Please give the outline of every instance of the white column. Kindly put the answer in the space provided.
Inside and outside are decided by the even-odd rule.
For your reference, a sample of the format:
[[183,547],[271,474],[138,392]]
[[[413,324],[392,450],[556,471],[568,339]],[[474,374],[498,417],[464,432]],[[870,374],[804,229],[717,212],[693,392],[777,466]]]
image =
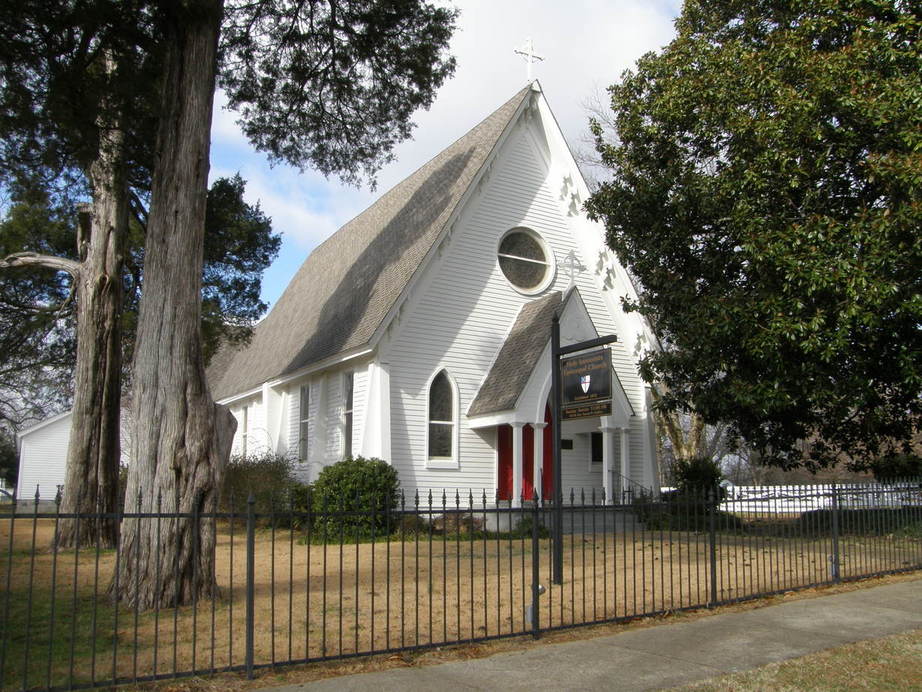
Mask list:
[[511,423],[512,433],[513,471],[513,475],[511,507],[521,507],[523,458],[523,433],[524,423],[516,423]]
[[535,495],[540,506],[543,502],[543,463],[544,459],[543,448],[543,431],[547,424],[543,422],[539,423],[531,423],[534,430],[534,439],[533,448],[534,452],[533,475],[533,483],[535,490]]
[[366,392],[362,433],[362,446],[359,452],[367,457],[377,457],[391,464],[390,437],[390,386],[388,365],[373,361],[368,365]]
[[616,429],[608,426],[601,427],[603,438],[603,454],[602,465],[603,487],[607,504],[614,504],[612,477],[612,469],[614,464],[615,440],[614,431]]
[[621,477],[620,484],[623,491],[630,489],[628,481],[630,478],[630,458],[629,460],[630,435],[629,428],[625,427],[620,429],[620,471]]
[[253,439],[253,449],[262,449],[283,454],[288,445],[283,445],[282,434],[282,409],[283,401],[282,394],[265,382],[262,386],[262,397],[263,429],[259,440]]

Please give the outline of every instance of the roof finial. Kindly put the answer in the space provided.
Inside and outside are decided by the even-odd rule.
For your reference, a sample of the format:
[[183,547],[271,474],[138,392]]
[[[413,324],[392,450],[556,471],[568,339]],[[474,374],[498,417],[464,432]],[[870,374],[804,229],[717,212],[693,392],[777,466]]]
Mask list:
[[527,80],[530,84],[532,80],[532,64],[539,61],[543,61],[544,57],[534,52],[534,49],[532,40],[529,36],[521,47],[514,50],[514,53],[524,56],[527,66]]

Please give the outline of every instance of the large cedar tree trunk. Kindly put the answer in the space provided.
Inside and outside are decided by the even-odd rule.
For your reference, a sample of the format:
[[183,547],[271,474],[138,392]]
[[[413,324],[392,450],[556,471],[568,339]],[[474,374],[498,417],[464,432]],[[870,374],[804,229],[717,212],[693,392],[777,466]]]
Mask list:
[[155,511],[189,513],[188,517],[157,520],[125,518],[121,528],[121,569],[111,588],[116,599],[145,608],[191,602],[194,595],[204,599],[214,595],[214,531],[210,520],[195,521],[194,516],[216,511],[221,476],[229,454],[235,423],[228,410],[213,403],[206,381],[200,334],[201,279],[212,104],[216,66],[216,48],[222,8],[221,0],[190,0],[163,4],[170,15],[166,33],[166,52],[160,108],[161,122],[158,137],[145,251],[144,282],[135,352],[132,409],[134,432],[126,495],[126,510]]
[[[118,532],[116,522],[118,477],[121,356],[120,316],[123,298],[122,277],[123,254],[128,222],[127,189],[122,111],[115,98],[105,100],[97,122],[100,134],[97,156],[87,172],[92,190],[93,202],[88,213],[81,213],[77,242],[78,260],[26,252],[17,253],[0,260],[0,267],[39,267],[68,272],[73,280],[72,293],[75,297],[77,343],[73,413],[61,511],[67,514],[81,513],[80,517],[63,517],[59,523],[58,544],[64,547],[99,543],[103,547],[114,546]],[[111,55],[106,55],[104,67],[112,77],[117,67]]]
[[104,547],[114,547],[118,533],[116,518],[120,440],[121,342],[120,317],[123,297],[122,278],[123,250],[128,224],[127,189],[124,166],[123,134],[118,124],[102,125],[99,155],[88,171],[94,195],[87,223],[81,218],[78,246],[81,265],[75,280],[77,344],[74,399],[64,489],[60,508],[63,514],[82,513],[79,518],[61,518],[58,537],[59,546],[64,547],[99,543]]

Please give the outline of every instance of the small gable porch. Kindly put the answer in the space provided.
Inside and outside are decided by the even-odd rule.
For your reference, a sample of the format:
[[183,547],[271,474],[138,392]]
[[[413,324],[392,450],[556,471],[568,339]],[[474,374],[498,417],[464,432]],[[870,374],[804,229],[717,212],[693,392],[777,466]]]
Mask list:
[[[553,500],[553,441],[551,433],[551,369],[550,324],[555,311],[560,314],[561,331],[563,343],[574,343],[599,336],[577,291],[572,288],[565,296],[555,293],[524,306],[468,411],[468,425],[474,429],[496,429],[496,462],[494,472],[494,487],[497,500],[518,508],[524,500]],[[613,395],[611,415],[566,421],[561,424],[561,475],[565,502],[573,495],[575,502],[621,503],[642,486],[631,476],[631,419],[636,415],[616,374],[612,371]]]

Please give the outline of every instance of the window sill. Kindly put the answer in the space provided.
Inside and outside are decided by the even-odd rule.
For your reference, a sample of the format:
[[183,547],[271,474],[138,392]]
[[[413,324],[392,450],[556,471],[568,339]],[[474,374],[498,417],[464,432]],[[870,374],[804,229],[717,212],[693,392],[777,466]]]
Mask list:
[[460,465],[457,459],[447,458],[431,458],[426,460],[426,468],[438,470],[440,469],[445,470],[458,469]]

